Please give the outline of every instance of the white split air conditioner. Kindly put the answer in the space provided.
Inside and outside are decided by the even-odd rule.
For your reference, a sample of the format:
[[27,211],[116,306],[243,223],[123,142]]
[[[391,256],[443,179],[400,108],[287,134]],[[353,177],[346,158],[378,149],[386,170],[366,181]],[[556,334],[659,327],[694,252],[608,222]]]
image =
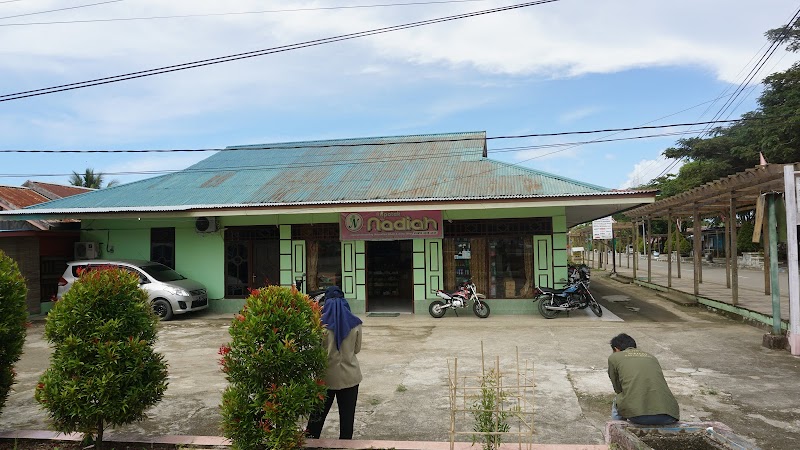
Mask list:
[[99,257],[99,244],[96,242],[76,242],[74,245],[74,253],[75,259],[81,260],[92,259]]
[[199,233],[209,233],[217,231],[217,225],[215,217],[208,217],[204,216],[202,217],[198,217],[195,222],[195,231]]

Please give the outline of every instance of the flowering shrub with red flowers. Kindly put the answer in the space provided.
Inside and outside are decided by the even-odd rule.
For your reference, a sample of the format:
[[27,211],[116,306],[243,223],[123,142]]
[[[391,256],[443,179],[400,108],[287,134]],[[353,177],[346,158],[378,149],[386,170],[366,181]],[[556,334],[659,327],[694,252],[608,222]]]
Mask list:
[[26,334],[27,316],[26,302],[27,290],[26,283],[15,261],[0,251],[0,412],[3,408],[11,386],[14,382],[15,374],[13,366],[20,358]]
[[231,343],[220,348],[220,363],[229,383],[222,397],[223,432],[237,450],[301,448],[303,441],[303,428],[308,415],[323,404],[326,389],[321,380],[326,369],[327,354],[323,344],[323,331],[320,307],[294,288],[271,286],[258,290],[252,290],[241,312],[235,316],[229,329]]
[[145,411],[160,401],[167,387],[167,366],[162,355],[154,351],[158,320],[152,310],[147,294],[139,288],[139,277],[121,269],[105,268],[82,273],[70,289],[48,314],[44,335],[53,346],[49,367],[41,377],[35,392],[35,398],[47,411],[57,432],[83,432],[85,441],[95,440],[95,448],[102,448],[103,433],[106,426],[115,426],[142,420],[145,416]]

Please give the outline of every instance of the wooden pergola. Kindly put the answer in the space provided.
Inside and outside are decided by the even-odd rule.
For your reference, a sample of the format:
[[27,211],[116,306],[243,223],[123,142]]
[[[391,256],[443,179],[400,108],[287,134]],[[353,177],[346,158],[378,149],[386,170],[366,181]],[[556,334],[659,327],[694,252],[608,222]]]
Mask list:
[[[765,295],[772,293],[773,305],[773,333],[780,334],[780,299],[770,288],[771,281],[777,282],[777,222],[775,212],[776,203],[784,192],[784,164],[766,164],[720,179],[705,184],[675,196],[625,212],[634,222],[634,242],[638,239],[639,223],[645,224],[648,235],[651,230],[651,221],[655,219],[666,219],[668,226],[668,236],[672,236],[676,220],[692,219],[693,225],[693,256],[694,294],[699,296],[699,286],[702,281],[701,223],[704,218],[720,217],[725,224],[726,286],[731,289],[732,303],[735,307],[738,303],[738,271],[736,213],[755,209],[763,201],[767,207],[757,209],[757,222],[761,222],[763,230],[755,230],[763,235],[764,257]],[[650,243],[646,240],[648,282],[651,281],[651,254]],[[672,287],[672,258],[668,258],[668,287]],[[667,239],[667,254],[672,255],[672,239]],[[800,171],[800,163],[794,163],[794,172]],[[637,261],[635,257],[633,274],[636,279]],[[761,217],[759,210],[768,212]]]

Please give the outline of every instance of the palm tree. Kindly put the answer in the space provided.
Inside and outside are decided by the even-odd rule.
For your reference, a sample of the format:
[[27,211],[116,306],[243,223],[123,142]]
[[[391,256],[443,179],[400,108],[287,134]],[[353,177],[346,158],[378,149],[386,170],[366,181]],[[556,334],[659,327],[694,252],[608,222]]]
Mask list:
[[[95,173],[93,169],[87,168],[84,174],[80,174],[74,171],[69,181],[71,185],[97,189],[103,188],[103,176],[102,172]],[[111,180],[106,186],[107,188],[119,183],[119,180]]]

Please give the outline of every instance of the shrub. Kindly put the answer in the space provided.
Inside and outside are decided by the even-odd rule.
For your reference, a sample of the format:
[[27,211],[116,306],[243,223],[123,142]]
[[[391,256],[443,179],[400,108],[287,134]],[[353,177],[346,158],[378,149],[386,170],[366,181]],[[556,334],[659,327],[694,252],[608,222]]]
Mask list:
[[45,336],[54,347],[49,367],[41,377],[35,392],[35,398],[48,412],[56,430],[63,432],[83,432],[86,442],[96,438],[97,447],[101,448],[105,425],[116,426],[142,420],[146,410],[160,401],[167,386],[167,368],[162,355],[153,351],[158,320],[152,311],[147,295],[139,288],[137,276],[121,269],[108,268],[84,272],[49,313],[45,327]]
[[499,375],[495,370],[491,370],[481,378],[481,388],[479,396],[473,403],[471,408],[474,419],[473,431],[477,432],[472,437],[472,443],[481,442],[483,450],[498,450],[502,443],[502,434],[511,430],[508,421],[510,414],[503,409],[503,403],[506,399],[506,394],[500,383]]
[[322,407],[326,391],[322,378],[326,369],[327,354],[323,344],[323,328],[320,321],[320,307],[294,288],[272,286],[251,292],[241,312],[236,315],[229,330],[231,343],[220,348],[222,370],[226,373],[229,384],[222,396],[223,431],[237,449],[278,449],[299,448],[303,442],[303,425],[299,421],[306,418],[314,409]]
[[27,288],[23,277],[15,261],[0,251],[0,412],[2,410],[16,375],[13,366],[20,358],[26,334],[27,316],[26,304]]

